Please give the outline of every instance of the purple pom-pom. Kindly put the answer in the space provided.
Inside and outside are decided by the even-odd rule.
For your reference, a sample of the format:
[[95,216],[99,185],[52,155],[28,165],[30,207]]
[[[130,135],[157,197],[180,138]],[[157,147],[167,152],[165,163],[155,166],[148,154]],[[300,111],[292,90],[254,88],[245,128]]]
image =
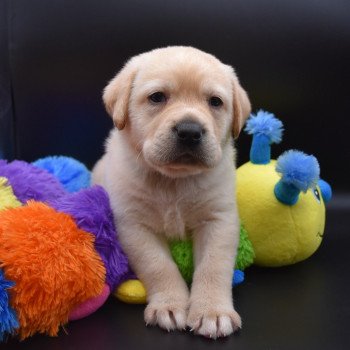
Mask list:
[[66,213],[72,216],[80,229],[95,235],[95,248],[101,257],[106,268],[106,282],[112,290],[124,280],[127,273],[129,272],[128,261],[126,256],[122,250],[118,241],[112,211],[110,207],[109,198],[105,190],[99,186],[95,186],[88,189],[80,191],[76,193],[69,194],[55,201],[51,201],[49,204],[58,211]]
[[24,204],[29,200],[33,200],[46,202],[57,199],[66,193],[62,185],[53,175],[42,169],[36,167],[23,161],[15,161],[8,163],[2,159],[0,162],[0,176],[6,177],[13,190],[16,197]]

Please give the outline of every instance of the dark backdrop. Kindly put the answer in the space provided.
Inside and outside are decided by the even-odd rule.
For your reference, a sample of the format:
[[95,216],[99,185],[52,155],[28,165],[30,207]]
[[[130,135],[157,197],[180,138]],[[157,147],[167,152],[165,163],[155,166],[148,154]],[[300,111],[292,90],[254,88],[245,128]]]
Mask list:
[[[350,15],[350,2],[345,0],[314,1],[296,0],[290,1],[256,0],[235,1],[185,0],[172,1],[162,0],[145,1],[141,0],[67,1],[57,0],[1,1],[0,56],[1,60],[0,155],[7,158],[19,158],[31,161],[46,155],[61,154],[73,156],[91,166],[101,154],[103,141],[112,125],[101,104],[101,92],[106,83],[130,56],[157,47],[176,44],[191,45],[212,53],[236,68],[242,83],[249,93],[255,111],[262,108],[272,112],[284,122],[286,130],[283,144],[273,147],[273,156],[277,156],[285,149],[296,148],[315,155],[320,161],[323,177],[331,182],[335,190],[347,190],[349,151],[347,132],[350,126],[348,112],[349,107]],[[248,160],[250,137],[244,135],[238,140],[239,164]]]

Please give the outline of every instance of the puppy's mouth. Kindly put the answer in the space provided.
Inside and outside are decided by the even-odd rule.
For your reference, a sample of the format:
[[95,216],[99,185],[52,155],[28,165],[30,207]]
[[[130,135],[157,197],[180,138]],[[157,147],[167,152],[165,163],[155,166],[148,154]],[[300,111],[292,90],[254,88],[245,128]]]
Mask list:
[[173,161],[171,161],[169,165],[192,165],[194,166],[203,164],[202,163],[202,161],[200,161],[199,157],[194,155],[190,153],[184,153],[180,155],[176,157],[175,157]]
[[178,154],[174,154],[169,158],[163,164],[158,167],[159,171],[169,176],[174,177],[181,176],[185,176],[193,174],[197,174],[208,168],[208,166],[205,162],[205,159],[201,158],[200,154],[188,152]]

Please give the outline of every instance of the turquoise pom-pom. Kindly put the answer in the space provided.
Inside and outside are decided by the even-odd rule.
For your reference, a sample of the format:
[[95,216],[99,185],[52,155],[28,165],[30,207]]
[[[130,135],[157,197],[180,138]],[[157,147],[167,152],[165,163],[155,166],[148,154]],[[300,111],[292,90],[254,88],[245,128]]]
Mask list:
[[14,283],[5,279],[3,272],[0,269],[0,341],[3,341],[6,334],[13,334],[19,325],[15,311],[12,308],[9,303],[9,299],[8,290],[9,288],[13,287]]
[[76,192],[82,189],[90,186],[91,179],[91,175],[89,171],[84,164],[80,162],[73,158],[64,156],[53,156],[40,159],[34,162],[33,165],[46,170],[57,178],[68,192]]

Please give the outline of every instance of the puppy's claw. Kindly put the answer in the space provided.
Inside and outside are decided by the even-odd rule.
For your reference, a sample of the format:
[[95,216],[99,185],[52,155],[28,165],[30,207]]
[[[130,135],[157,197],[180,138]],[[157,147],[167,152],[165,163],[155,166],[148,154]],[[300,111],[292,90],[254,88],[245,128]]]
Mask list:
[[191,330],[198,334],[210,339],[216,339],[222,337],[226,337],[241,328],[241,321],[240,317],[236,311],[232,309],[222,312],[209,310],[207,313],[203,313],[202,309],[198,307],[198,314],[190,313],[188,323],[192,327]]
[[180,307],[172,307],[165,305],[161,305],[149,304],[146,308],[144,314],[146,325],[157,325],[162,328],[168,332],[176,329],[183,330],[186,328],[186,313],[185,309],[181,309]]

